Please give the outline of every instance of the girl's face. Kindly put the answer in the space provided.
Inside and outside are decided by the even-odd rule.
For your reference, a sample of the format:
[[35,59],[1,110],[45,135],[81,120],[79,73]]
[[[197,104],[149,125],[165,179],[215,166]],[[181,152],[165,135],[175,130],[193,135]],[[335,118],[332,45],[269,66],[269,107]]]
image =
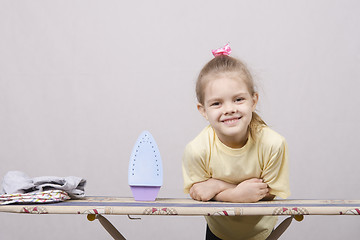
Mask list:
[[238,75],[230,74],[223,74],[207,81],[204,91],[204,104],[198,104],[198,109],[203,116],[207,119],[215,131],[219,139],[226,145],[233,148],[239,148],[245,145],[248,137],[248,127],[252,118],[252,112],[255,110],[258,99],[257,93],[251,95],[245,82]]

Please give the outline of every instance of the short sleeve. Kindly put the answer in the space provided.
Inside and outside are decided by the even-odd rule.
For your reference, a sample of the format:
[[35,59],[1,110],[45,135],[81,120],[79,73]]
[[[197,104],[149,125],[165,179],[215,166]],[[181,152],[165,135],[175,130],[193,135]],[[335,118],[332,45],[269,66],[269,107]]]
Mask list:
[[200,150],[194,147],[193,147],[191,143],[189,143],[186,147],[184,152],[182,161],[182,165],[184,184],[184,191],[185,193],[189,193],[190,189],[195,183],[205,181],[211,177],[211,176],[208,171],[206,165],[206,154],[201,152]]
[[264,163],[262,175],[262,178],[266,184],[267,183],[270,189],[270,194],[275,195],[284,199],[290,196],[290,192],[289,181],[288,158],[288,147],[284,138],[280,143],[272,146],[264,157],[268,159]]

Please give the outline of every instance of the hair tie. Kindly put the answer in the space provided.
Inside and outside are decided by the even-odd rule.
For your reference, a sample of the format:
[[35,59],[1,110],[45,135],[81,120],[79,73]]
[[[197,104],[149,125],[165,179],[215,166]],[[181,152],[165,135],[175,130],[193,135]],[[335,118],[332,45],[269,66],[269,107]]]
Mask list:
[[226,55],[226,56],[230,55],[231,51],[231,49],[229,45],[230,44],[226,44],[224,47],[214,50],[212,50],[212,53],[214,56],[215,57],[222,55]]

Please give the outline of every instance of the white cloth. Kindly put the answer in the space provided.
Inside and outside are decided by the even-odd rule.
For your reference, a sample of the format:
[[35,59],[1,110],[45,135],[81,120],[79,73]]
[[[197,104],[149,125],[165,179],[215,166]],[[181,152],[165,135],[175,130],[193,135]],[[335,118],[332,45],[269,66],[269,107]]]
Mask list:
[[50,176],[46,176],[31,178],[23,172],[17,171],[10,171],[4,176],[1,189],[1,194],[26,193],[42,192],[49,190],[62,190],[68,193],[71,198],[77,198],[85,196],[85,190],[86,180],[82,178],[73,176],[63,177]]

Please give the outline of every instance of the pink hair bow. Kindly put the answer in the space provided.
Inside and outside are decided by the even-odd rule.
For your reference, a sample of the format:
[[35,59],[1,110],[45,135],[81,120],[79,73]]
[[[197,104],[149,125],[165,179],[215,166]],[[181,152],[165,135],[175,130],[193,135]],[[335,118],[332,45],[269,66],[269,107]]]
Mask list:
[[212,50],[212,54],[216,57],[222,55],[228,55],[226,56],[230,55],[231,51],[231,49],[229,45],[230,44],[226,44],[224,47],[214,50]]

